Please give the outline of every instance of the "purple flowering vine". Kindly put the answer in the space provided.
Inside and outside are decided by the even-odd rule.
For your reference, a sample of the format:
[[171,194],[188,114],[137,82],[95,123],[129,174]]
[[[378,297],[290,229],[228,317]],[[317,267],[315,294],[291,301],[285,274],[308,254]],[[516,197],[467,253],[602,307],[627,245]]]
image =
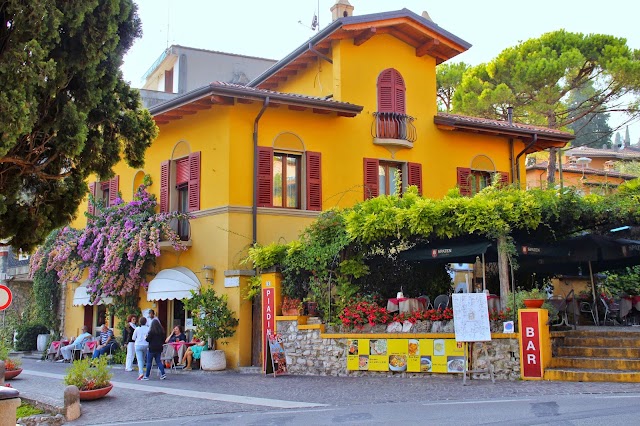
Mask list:
[[82,230],[65,227],[60,231],[53,249],[48,253],[36,252],[32,264],[37,271],[46,257],[47,271],[56,270],[60,281],[79,281],[85,269],[88,270],[88,292],[94,300],[110,296],[124,296],[136,293],[141,286],[147,289],[146,268],[160,256],[160,241],[169,242],[176,251],[187,249],[170,223],[191,218],[187,212],[155,213],[157,202],[154,195],[145,190],[152,183],[147,175],[144,182],[137,190],[131,202],[127,203],[118,197],[114,206],[104,207],[90,199],[96,206],[96,215],[87,214],[88,220],[87,226]]

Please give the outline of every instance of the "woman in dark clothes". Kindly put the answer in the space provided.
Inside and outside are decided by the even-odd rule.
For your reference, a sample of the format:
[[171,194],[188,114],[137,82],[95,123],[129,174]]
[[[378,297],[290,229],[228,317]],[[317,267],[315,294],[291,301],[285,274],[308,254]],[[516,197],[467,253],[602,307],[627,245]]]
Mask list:
[[146,371],[142,380],[149,380],[150,371],[152,366],[152,360],[155,360],[161,374],[160,379],[162,380],[166,379],[166,376],[164,366],[161,361],[161,355],[165,338],[165,333],[159,321],[151,321],[151,326],[146,339],[149,344],[149,349],[147,354],[146,367]]

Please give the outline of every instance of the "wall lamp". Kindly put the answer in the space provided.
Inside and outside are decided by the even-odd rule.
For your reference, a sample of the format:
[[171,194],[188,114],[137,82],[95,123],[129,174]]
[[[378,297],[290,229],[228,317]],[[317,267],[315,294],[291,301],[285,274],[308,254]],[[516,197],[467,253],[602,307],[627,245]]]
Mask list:
[[201,269],[202,269],[203,273],[203,278],[204,276],[205,281],[212,284],[214,281],[213,276],[215,272],[215,268],[213,266],[207,265],[203,265]]

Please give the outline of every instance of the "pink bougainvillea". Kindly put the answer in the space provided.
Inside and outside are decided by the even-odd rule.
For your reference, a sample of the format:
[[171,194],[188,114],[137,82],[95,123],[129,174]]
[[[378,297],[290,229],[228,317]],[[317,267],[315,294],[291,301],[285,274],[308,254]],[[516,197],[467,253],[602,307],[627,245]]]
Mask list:
[[[145,276],[145,268],[161,255],[160,241],[169,242],[176,251],[187,249],[170,223],[190,218],[187,213],[155,213],[157,203],[154,195],[148,193],[146,189],[150,183],[150,179],[145,176],[145,183],[139,187],[131,202],[126,203],[118,196],[114,206],[102,207],[97,202],[95,215],[87,214],[88,220],[86,228],[79,230],[67,227],[60,231],[53,249],[47,254],[47,270],[56,269],[60,282],[79,281],[85,269],[89,270],[87,290],[93,299],[111,296],[123,296],[137,292],[140,286],[147,288],[148,283]],[[37,270],[46,256],[38,251],[32,260],[32,270]]]

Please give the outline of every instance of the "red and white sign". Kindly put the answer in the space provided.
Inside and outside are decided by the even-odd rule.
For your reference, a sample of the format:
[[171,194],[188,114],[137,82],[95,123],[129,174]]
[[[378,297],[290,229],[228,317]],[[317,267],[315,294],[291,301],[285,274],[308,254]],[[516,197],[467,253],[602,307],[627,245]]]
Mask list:
[[268,336],[272,336],[275,335],[275,288],[262,288],[262,313],[263,335],[263,366],[266,372],[267,359],[266,359],[268,340]]
[[12,295],[11,291],[8,287],[4,285],[0,285],[0,311],[7,309],[10,305],[12,301]]
[[520,327],[521,333],[522,355],[521,365],[523,369],[521,376],[531,378],[541,378],[543,374],[541,355],[541,342],[539,324],[538,312],[521,312],[521,320]]

